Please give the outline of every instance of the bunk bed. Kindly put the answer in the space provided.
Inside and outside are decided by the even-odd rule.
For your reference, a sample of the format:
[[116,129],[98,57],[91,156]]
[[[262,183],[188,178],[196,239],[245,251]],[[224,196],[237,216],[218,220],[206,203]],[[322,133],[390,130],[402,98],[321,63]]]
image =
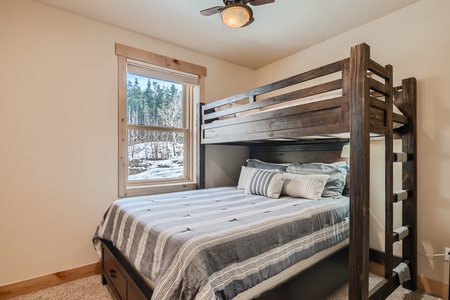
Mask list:
[[[363,43],[351,48],[350,57],[334,63],[224,99],[202,105],[198,112],[201,125],[198,164],[200,169],[204,169],[204,159],[205,145],[214,144],[243,145],[249,147],[250,158],[275,164],[296,162],[307,163],[319,161],[329,163],[341,160],[340,154],[343,144],[350,144],[348,199],[349,224],[348,231],[342,231],[342,236],[348,235],[348,243],[340,241],[317,261],[312,260],[296,271],[272,281],[270,277],[261,283],[272,282],[254,294],[238,293],[234,299],[299,299],[299,295],[311,299],[321,299],[307,294],[312,289],[327,291],[334,289],[349,277],[349,299],[384,299],[401,284],[411,290],[417,289],[416,168],[416,82],[414,78],[403,79],[401,86],[393,87],[393,69],[391,65],[383,66],[370,59],[370,47]],[[111,285],[114,293],[121,299],[148,299],[160,288],[147,280],[129,258],[118,247],[117,243],[105,238],[103,223],[119,224],[119,209],[110,207],[93,239],[102,256],[102,281]],[[385,248],[383,252],[369,249],[369,231],[370,141],[373,136],[385,139]],[[369,264],[370,260],[384,265],[384,279],[369,291]],[[396,161],[403,164],[402,191],[393,191],[393,166]],[[402,203],[402,227],[393,228],[393,206]],[[403,244],[401,257],[394,256],[393,243],[401,239]],[[402,153],[393,153],[393,142],[394,138],[402,138]],[[205,173],[201,172],[197,187],[204,188]],[[213,189],[204,191],[209,194],[219,192]],[[174,194],[156,196],[164,199]],[[327,200],[312,201],[323,204]],[[117,228],[116,236],[123,232]]]

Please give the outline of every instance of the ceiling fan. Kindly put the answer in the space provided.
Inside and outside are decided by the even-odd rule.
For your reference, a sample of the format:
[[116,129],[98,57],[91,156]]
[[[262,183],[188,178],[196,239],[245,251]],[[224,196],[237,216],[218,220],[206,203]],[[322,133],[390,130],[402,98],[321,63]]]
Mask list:
[[208,16],[218,13],[220,13],[222,21],[228,26],[234,28],[239,28],[244,27],[250,24],[254,21],[252,9],[247,5],[250,4],[256,6],[273,3],[276,0],[223,0],[224,6],[216,6],[206,9],[200,11],[201,15]]

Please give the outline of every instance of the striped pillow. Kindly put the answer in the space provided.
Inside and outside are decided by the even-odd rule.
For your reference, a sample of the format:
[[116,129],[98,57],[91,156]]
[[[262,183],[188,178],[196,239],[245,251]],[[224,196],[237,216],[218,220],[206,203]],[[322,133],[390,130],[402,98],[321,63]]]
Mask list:
[[248,182],[244,193],[248,194],[259,195],[271,198],[280,198],[281,192],[283,186],[284,180],[281,174],[273,172],[262,170],[257,169],[253,169],[251,176]]
[[345,162],[337,162],[335,163],[293,163],[287,168],[286,172],[290,173],[307,175],[318,174],[324,174],[329,175],[329,178],[322,193],[322,197],[341,197],[345,184],[347,172],[347,166]]
[[320,199],[321,196],[328,179],[329,179],[329,175],[303,175],[299,174],[283,173],[282,176],[285,180],[282,190],[282,194],[298,198],[303,198],[316,200]]
[[[245,190],[247,186],[253,175],[254,170],[258,169],[258,168],[257,168],[242,166],[241,169],[240,175],[237,188]],[[279,170],[264,170],[266,171],[275,172],[279,172]],[[263,170],[261,169],[259,169],[259,170]]]

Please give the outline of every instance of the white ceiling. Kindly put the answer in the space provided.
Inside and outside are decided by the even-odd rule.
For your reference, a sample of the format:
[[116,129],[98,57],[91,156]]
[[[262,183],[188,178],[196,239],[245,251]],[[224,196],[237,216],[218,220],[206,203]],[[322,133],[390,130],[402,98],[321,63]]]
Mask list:
[[222,24],[219,14],[206,17],[201,15],[199,11],[208,7],[223,5],[222,0],[33,0],[58,8],[155,38],[253,69],[259,68],[347,31],[419,1],[420,0],[277,0],[273,3],[259,6],[252,6],[255,21],[247,27],[239,29],[231,29]]

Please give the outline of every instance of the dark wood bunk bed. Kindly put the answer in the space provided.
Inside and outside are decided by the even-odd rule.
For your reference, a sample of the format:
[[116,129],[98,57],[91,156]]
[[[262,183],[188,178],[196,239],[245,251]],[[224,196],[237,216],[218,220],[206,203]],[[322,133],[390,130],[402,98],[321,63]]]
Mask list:
[[[352,47],[349,58],[221,100],[210,103],[202,106],[200,116],[201,122],[199,167],[204,169],[204,146],[210,144],[244,145],[249,147],[250,157],[277,162],[290,162],[294,159],[304,162],[316,161],[319,154],[325,160],[335,161],[345,143],[350,143],[350,206],[350,225],[349,246],[307,270],[281,286],[261,295],[258,299],[264,300],[306,297],[310,299],[321,299],[316,296],[307,297],[304,292],[314,286],[323,291],[330,291],[346,279],[347,271],[349,280],[349,299],[384,299],[402,283],[404,287],[413,290],[417,289],[416,170],[416,82],[415,78],[402,79],[402,85],[394,88],[392,66],[383,67],[371,59],[369,46],[362,44]],[[383,253],[371,250],[369,246],[369,227],[370,145],[371,133],[385,138],[386,181],[385,226],[385,248]],[[101,240],[103,283],[111,283],[113,292],[122,299],[150,299],[153,289],[117,248],[106,240]],[[384,265],[384,278],[376,287],[369,291],[369,264],[371,260]],[[403,163],[403,189],[396,194],[393,190],[393,167],[395,160]],[[397,201],[402,203],[402,221],[404,225],[398,230],[393,229],[393,207]],[[284,106],[299,99],[324,94],[319,101]],[[393,243],[402,238],[402,258],[394,257]],[[393,153],[393,141],[396,137],[402,139],[402,153]],[[332,278],[331,282],[316,284],[312,281]],[[199,189],[204,187],[204,172],[198,182]],[[394,102],[403,114],[393,113]],[[328,139],[316,139],[326,134]],[[311,82],[310,86],[297,86]],[[394,124],[403,124],[398,128],[394,128]],[[349,136],[336,135],[349,132]],[[307,288],[299,288],[303,283]]]

